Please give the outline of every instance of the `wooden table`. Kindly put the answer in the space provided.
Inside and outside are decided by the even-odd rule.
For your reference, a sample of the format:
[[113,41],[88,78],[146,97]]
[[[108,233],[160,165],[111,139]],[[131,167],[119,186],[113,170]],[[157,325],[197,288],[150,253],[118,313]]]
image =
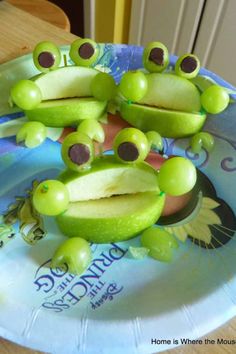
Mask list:
[[16,7],[29,13],[34,16],[35,16],[56,26],[66,31],[70,32],[70,22],[67,16],[63,10],[58,6],[51,2],[46,0],[5,0]]
[[[47,39],[53,41],[59,45],[69,44],[77,37],[39,19],[28,14],[4,2],[0,2],[0,41],[1,45],[0,56],[0,64],[8,61],[19,56],[30,52],[38,41]],[[236,353],[235,345],[222,345],[218,346],[214,345],[190,345],[165,352],[172,354],[202,354],[208,353],[217,354]],[[226,325],[205,337],[217,340],[217,338],[231,339],[236,338],[236,319],[233,319]],[[30,350],[9,342],[3,339],[0,339],[0,354],[35,354],[40,352]],[[152,350],[155,351],[155,345]]]

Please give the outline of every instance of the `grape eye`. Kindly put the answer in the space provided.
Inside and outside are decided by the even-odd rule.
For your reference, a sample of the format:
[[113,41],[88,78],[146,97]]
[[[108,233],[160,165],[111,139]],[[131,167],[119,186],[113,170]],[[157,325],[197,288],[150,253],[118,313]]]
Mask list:
[[130,142],[122,142],[124,143],[120,144],[117,150],[117,152],[120,158],[123,160],[128,162],[135,161],[138,159],[139,155],[139,151],[137,147],[134,143]]
[[82,66],[86,66],[86,67],[90,66],[95,63],[98,57],[99,53],[99,48],[97,44],[93,40],[89,39],[76,39],[71,45],[70,52],[69,54],[72,61],[77,65]]
[[117,159],[122,162],[127,163],[137,163],[143,161],[146,157],[150,149],[148,140],[143,132],[135,128],[125,128],[119,132],[116,136],[114,140],[113,147],[114,153]]
[[78,165],[81,165],[89,161],[90,156],[90,152],[88,147],[86,145],[82,144],[78,143],[80,144],[75,144],[70,147],[68,153],[69,156],[72,162]]
[[60,64],[61,60],[61,54],[59,49],[54,43],[45,41],[37,44],[33,52],[33,60],[36,67],[39,71],[44,72],[48,72],[48,71],[56,69]]
[[165,70],[169,63],[169,55],[168,50],[166,46],[160,42],[150,42],[145,48],[143,54],[143,64],[146,70],[150,72],[161,72]]
[[200,63],[198,58],[194,55],[190,54],[188,54],[181,56],[177,61],[175,66],[175,70],[176,74],[182,77],[189,79],[196,77],[200,69]]
[[63,160],[67,167],[75,171],[80,171],[89,168],[92,161],[94,157],[94,148],[92,140],[86,135],[80,132],[75,132],[68,135],[63,142],[61,151]]

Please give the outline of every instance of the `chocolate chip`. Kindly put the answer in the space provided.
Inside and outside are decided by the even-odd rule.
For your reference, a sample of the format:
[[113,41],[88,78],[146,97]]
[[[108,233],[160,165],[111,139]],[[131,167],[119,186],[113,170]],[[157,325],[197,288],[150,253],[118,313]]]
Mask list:
[[46,51],[41,53],[40,53],[38,57],[38,61],[41,66],[41,67],[48,68],[49,68],[54,65],[55,59],[52,53]]
[[68,154],[72,162],[78,165],[81,165],[85,163],[89,160],[90,156],[90,152],[89,148],[86,145],[79,143],[71,146],[68,152]]
[[125,142],[121,144],[120,144],[118,148],[118,153],[119,157],[125,161],[136,161],[139,156],[139,151],[135,144],[131,142]]
[[81,57],[81,58],[85,59],[89,59],[94,53],[95,50],[94,50],[93,46],[89,43],[85,43],[83,44],[79,47],[78,52]]
[[149,56],[149,60],[155,63],[155,64],[163,66],[164,64],[164,53],[163,49],[156,47],[157,48],[153,48],[150,52]]
[[180,66],[183,72],[188,73],[192,73],[197,67],[197,62],[195,58],[190,56],[186,56],[188,57],[185,57],[182,61]]

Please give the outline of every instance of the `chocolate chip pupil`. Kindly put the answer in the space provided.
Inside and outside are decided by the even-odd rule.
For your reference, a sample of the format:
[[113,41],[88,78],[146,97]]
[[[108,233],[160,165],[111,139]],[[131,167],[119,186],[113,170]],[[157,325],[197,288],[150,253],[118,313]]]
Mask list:
[[89,162],[88,161],[90,157],[90,152],[89,148],[86,145],[79,143],[71,146],[68,152],[68,154],[72,162],[78,165],[81,165],[87,162]]
[[163,49],[156,47],[158,48],[153,48],[150,52],[149,56],[149,60],[153,62],[158,65],[164,65],[164,53]]
[[40,53],[38,57],[38,61],[41,66],[45,68],[49,68],[54,65],[55,59],[52,53],[46,51],[41,53]]
[[138,159],[139,155],[139,151],[137,147],[134,143],[130,142],[124,142],[120,144],[117,151],[119,156],[119,157],[125,161],[134,161]]
[[188,73],[192,73],[197,67],[197,62],[195,58],[188,56],[189,57],[185,57],[182,61],[180,66],[183,72]]
[[78,52],[81,58],[85,59],[89,59],[94,53],[94,49],[92,45],[89,43],[85,43],[83,44],[79,47]]

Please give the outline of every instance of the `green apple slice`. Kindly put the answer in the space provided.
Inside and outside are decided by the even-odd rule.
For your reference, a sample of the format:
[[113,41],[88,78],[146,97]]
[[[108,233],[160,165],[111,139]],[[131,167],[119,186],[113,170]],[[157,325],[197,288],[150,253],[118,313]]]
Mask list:
[[161,214],[164,204],[165,196],[160,193],[158,184],[157,171],[151,166],[144,162],[133,164],[124,164],[117,161],[114,156],[110,155],[94,161],[91,168],[87,171],[78,173],[68,170],[64,171],[58,178],[65,184],[69,192],[69,197],[70,203],[66,212],[56,217],[59,227],[64,234],[71,237],[82,237],[92,242],[100,243],[111,242],[116,242],[128,239],[134,236],[157,221]]
[[38,121],[46,125],[46,126],[55,127],[69,126],[78,124],[79,121],[85,119],[98,119],[102,116],[105,111],[107,103],[106,101],[99,101],[91,97],[85,98],[71,98],[60,100],[51,100],[40,103],[37,108],[30,110],[26,110],[25,113],[29,120],[34,121]]
[[42,94],[42,101],[51,100],[64,98],[77,97],[88,97],[92,96],[91,89],[91,83],[93,78],[98,74],[97,70],[91,68],[74,66],[69,66],[67,67],[62,67],[44,74],[38,75],[32,79],[37,85],[40,89]]
[[57,217],[57,222],[60,229],[63,233],[70,237],[81,237],[86,239],[91,242],[100,243],[106,243],[124,241],[136,235],[145,229],[154,224],[161,214],[164,204],[165,199],[164,195],[159,195],[153,192],[141,193],[117,196],[95,200],[75,202],[70,204],[67,211]]
[[148,83],[148,90],[144,97],[137,103],[132,103],[124,101],[120,102],[120,113],[123,119],[132,125],[144,131],[154,130],[166,137],[175,138],[188,136],[197,133],[203,126],[207,115],[201,111],[200,93],[199,92],[195,85],[186,79],[172,74],[167,74],[152,73],[146,75]]
[[150,191],[160,193],[158,183],[157,172],[151,166],[144,162],[133,165],[134,164],[126,164],[120,163],[112,156],[106,156],[101,159],[94,161],[91,169],[85,172],[80,173],[69,170],[64,171],[59,177],[60,181],[65,184],[69,192],[69,202],[84,201],[93,199],[107,198],[113,195],[131,194]]
[[182,138],[197,133],[203,127],[206,118],[206,114],[202,112],[187,112],[175,111],[153,107],[137,104],[129,104],[128,102],[122,101],[120,107],[120,113],[123,119],[125,119],[127,122],[143,131],[155,130],[163,136],[171,138]]
[[186,112],[199,112],[201,108],[200,94],[198,90],[194,84],[188,80],[184,78],[171,74],[165,74],[154,73],[148,74],[146,76],[148,84],[148,90],[146,94],[138,103],[144,105],[153,106],[170,110]]

